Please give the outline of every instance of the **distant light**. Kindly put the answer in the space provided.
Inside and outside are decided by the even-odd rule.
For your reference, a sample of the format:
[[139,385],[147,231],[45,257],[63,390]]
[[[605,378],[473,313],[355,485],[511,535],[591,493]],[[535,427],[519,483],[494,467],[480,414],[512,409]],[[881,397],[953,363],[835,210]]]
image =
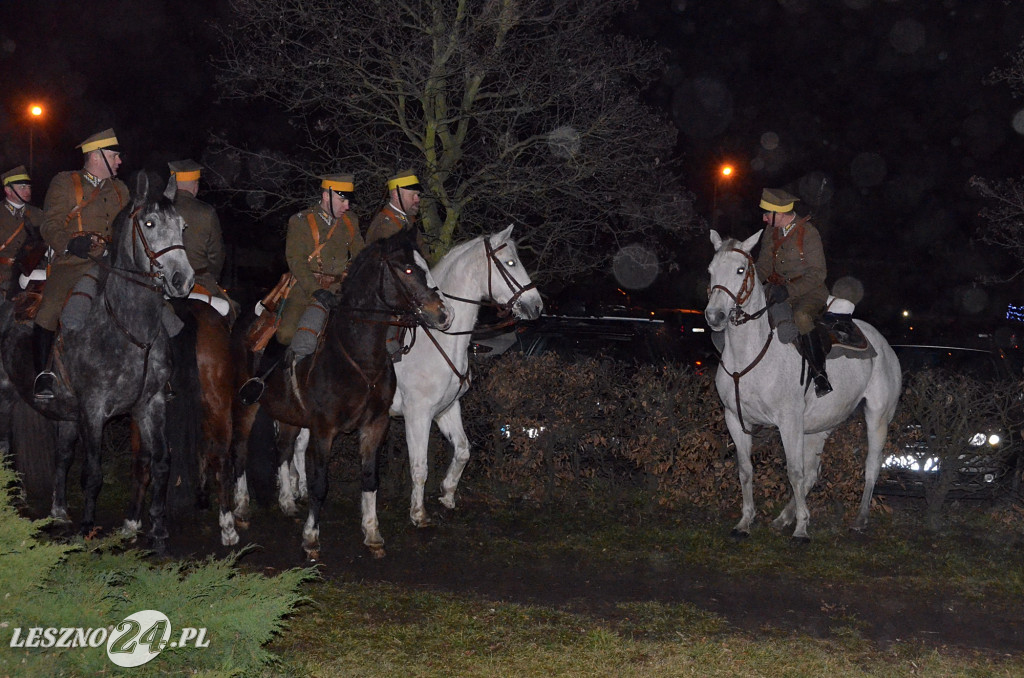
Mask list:
[[902,313],[902,317],[906,318],[910,317],[910,311],[908,310],[903,310]]
[[997,434],[991,434],[988,438],[988,444],[991,446],[997,446],[1001,441],[1001,437]]
[[43,108],[40,106],[35,104],[30,106],[29,111],[32,116],[38,117],[43,114]]
[[723,165],[720,170],[723,177],[728,177],[732,175],[734,168],[730,165]]

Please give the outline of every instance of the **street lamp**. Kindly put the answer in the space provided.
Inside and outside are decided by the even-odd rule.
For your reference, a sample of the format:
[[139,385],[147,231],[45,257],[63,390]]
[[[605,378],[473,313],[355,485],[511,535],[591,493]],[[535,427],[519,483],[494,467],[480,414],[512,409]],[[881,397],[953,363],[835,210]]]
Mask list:
[[718,186],[721,181],[726,181],[732,177],[734,173],[734,167],[728,164],[720,166],[716,175],[713,188],[712,223],[712,228],[716,228],[718,219],[717,200]]
[[35,120],[39,119],[43,114],[44,110],[42,106],[38,104],[30,104],[28,111],[30,116],[29,121],[30,142],[29,165],[29,174],[31,175],[33,171],[34,139],[34,128]]

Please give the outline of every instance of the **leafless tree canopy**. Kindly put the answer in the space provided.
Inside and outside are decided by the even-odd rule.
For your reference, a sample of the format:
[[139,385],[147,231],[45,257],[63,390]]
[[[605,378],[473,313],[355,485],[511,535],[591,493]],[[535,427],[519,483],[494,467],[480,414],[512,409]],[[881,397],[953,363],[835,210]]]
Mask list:
[[[611,21],[633,3],[623,0],[233,0],[238,19],[227,35],[221,82],[229,96],[274,101],[305,129],[309,148],[322,165],[304,168],[307,173],[344,167],[356,171],[361,203],[378,202],[386,176],[404,166],[415,166],[426,189],[422,217],[436,256],[456,241],[515,222],[522,247],[532,253],[543,277],[574,275],[604,263],[616,247],[666,229],[694,228],[691,196],[680,188],[670,166],[676,132],[666,120],[640,103],[637,94],[661,66],[655,49],[615,34]],[[262,189],[286,197],[279,184]]]

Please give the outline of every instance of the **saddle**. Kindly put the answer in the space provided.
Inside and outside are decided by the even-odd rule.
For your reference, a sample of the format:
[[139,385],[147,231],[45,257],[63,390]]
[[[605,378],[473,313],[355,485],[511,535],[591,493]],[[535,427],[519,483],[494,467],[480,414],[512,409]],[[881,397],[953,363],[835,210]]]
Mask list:
[[816,340],[821,341],[824,352],[827,358],[845,357],[855,359],[865,359],[875,357],[877,353],[861,330],[853,321],[852,315],[827,312],[815,321],[815,330],[812,334]]
[[264,349],[279,327],[281,320],[282,303],[288,296],[297,281],[291,273],[285,273],[267,295],[256,305],[255,312],[257,317],[250,326],[245,336],[245,345],[253,353],[259,353]]

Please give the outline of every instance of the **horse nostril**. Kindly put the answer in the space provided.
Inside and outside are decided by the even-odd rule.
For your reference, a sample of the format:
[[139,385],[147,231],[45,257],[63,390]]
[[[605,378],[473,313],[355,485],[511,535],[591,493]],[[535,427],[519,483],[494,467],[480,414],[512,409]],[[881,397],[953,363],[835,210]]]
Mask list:
[[171,278],[172,286],[176,289],[182,289],[184,281],[184,275],[179,270],[173,274],[172,279]]

